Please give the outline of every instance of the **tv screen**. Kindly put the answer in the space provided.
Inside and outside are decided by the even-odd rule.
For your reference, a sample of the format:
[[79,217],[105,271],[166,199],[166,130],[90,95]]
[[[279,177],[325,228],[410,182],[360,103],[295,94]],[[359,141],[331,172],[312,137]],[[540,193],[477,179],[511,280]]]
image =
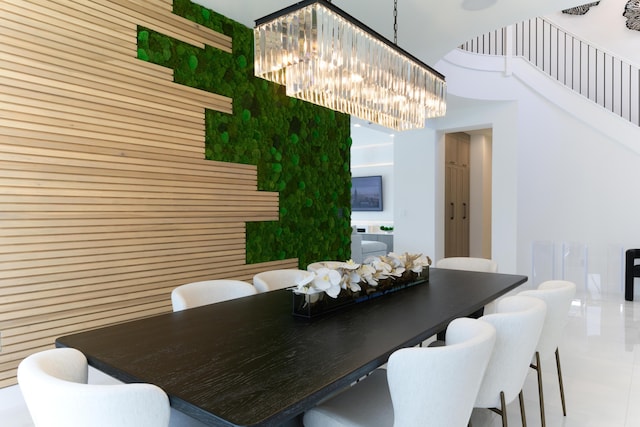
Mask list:
[[366,177],[352,177],[351,198],[351,205],[352,211],[383,211],[382,186],[382,176],[368,176]]

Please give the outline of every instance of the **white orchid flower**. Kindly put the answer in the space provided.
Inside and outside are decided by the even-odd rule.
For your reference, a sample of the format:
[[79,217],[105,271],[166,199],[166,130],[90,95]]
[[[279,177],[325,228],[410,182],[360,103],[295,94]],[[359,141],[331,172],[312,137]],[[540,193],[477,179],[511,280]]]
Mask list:
[[425,267],[431,266],[431,258],[422,254],[411,254],[407,253],[401,254],[391,252],[384,256],[378,256],[368,257],[363,264],[357,264],[351,259],[345,262],[335,261],[327,261],[319,263],[320,267],[314,272],[299,276],[295,282],[297,287],[292,288],[293,292],[306,294],[317,300],[323,292],[333,298],[337,298],[343,288],[352,292],[358,292],[362,290],[362,286],[369,286],[374,287],[378,286],[380,281],[391,278],[395,280],[402,279],[407,271],[411,271],[420,274]]
[[382,260],[383,259],[378,258],[371,263],[375,271],[374,278],[378,280],[382,280],[388,278],[391,274],[393,269],[392,266]]
[[413,267],[412,265],[411,271],[415,272],[416,273],[420,273],[424,268],[429,266],[431,263],[431,259],[427,256],[420,254],[413,262]]
[[359,283],[362,279],[360,275],[358,274],[357,270],[347,270],[342,277],[342,288],[345,289],[349,288],[352,292],[356,292],[361,290]]
[[391,252],[385,258],[384,256],[384,261],[390,264],[394,267],[405,267],[406,265],[406,257],[403,255],[399,255],[395,253]]
[[374,260],[371,264],[375,269],[378,272],[386,273],[390,273],[392,270],[392,266],[381,259],[379,258],[378,258]]
[[315,288],[323,290],[328,295],[333,298],[336,298],[340,292],[340,288],[341,276],[338,271],[326,268],[321,268],[316,271],[313,280],[313,285]]
[[362,265],[357,263],[356,263],[351,259],[341,265],[341,269],[342,268],[346,270],[356,270]]
[[394,269],[393,269],[390,275],[396,277],[401,277],[406,270],[404,267],[398,267]]
[[367,282],[371,286],[377,286],[377,282],[374,277],[376,271],[374,267],[368,264],[362,264],[357,271],[361,278]]
[[314,279],[314,274],[305,274],[297,277],[295,281],[296,285],[295,292],[300,293],[313,293],[311,288],[311,284]]

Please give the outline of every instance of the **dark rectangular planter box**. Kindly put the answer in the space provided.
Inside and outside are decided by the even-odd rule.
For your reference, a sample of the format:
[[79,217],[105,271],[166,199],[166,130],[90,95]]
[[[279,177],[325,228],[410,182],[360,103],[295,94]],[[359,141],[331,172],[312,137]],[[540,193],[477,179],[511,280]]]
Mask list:
[[292,292],[293,304],[293,315],[300,318],[311,319],[325,315],[379,297],[413,286],[429,282],[429,268],[424,268],[420,275],[412,273],[406,277],[394,279],[386,279],[380,282],[377,286],[361,285],[362,290],[354,293],[348,293],[343,290],[335,299],[323,292],[312,294],[305,294]]

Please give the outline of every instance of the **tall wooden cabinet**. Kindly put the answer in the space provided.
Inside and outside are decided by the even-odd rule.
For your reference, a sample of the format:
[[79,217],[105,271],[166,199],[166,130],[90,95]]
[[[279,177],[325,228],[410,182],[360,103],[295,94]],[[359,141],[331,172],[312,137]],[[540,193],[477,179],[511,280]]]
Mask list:
[[468,134],[460,132],[445,135],[445,257],[462,256],[469,256],[469,216],[470,212],[469,199],[469,189],[470,185],[469,178],[470,138]]

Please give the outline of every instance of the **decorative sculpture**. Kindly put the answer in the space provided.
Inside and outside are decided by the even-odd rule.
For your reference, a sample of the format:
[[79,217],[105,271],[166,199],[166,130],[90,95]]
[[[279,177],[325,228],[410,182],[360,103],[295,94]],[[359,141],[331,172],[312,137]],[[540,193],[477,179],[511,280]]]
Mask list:
[[626,3],[623,15],[627,19],[626,26],[631,30],[640,31],[640,0],[630,0]]
[[576,15],[583,15],[587,13],[590,9],[592,7],[597,6],[600,2],[598,1],[596,2],[588,3],[583,5],[563,10],[562,9],[562,13]]

